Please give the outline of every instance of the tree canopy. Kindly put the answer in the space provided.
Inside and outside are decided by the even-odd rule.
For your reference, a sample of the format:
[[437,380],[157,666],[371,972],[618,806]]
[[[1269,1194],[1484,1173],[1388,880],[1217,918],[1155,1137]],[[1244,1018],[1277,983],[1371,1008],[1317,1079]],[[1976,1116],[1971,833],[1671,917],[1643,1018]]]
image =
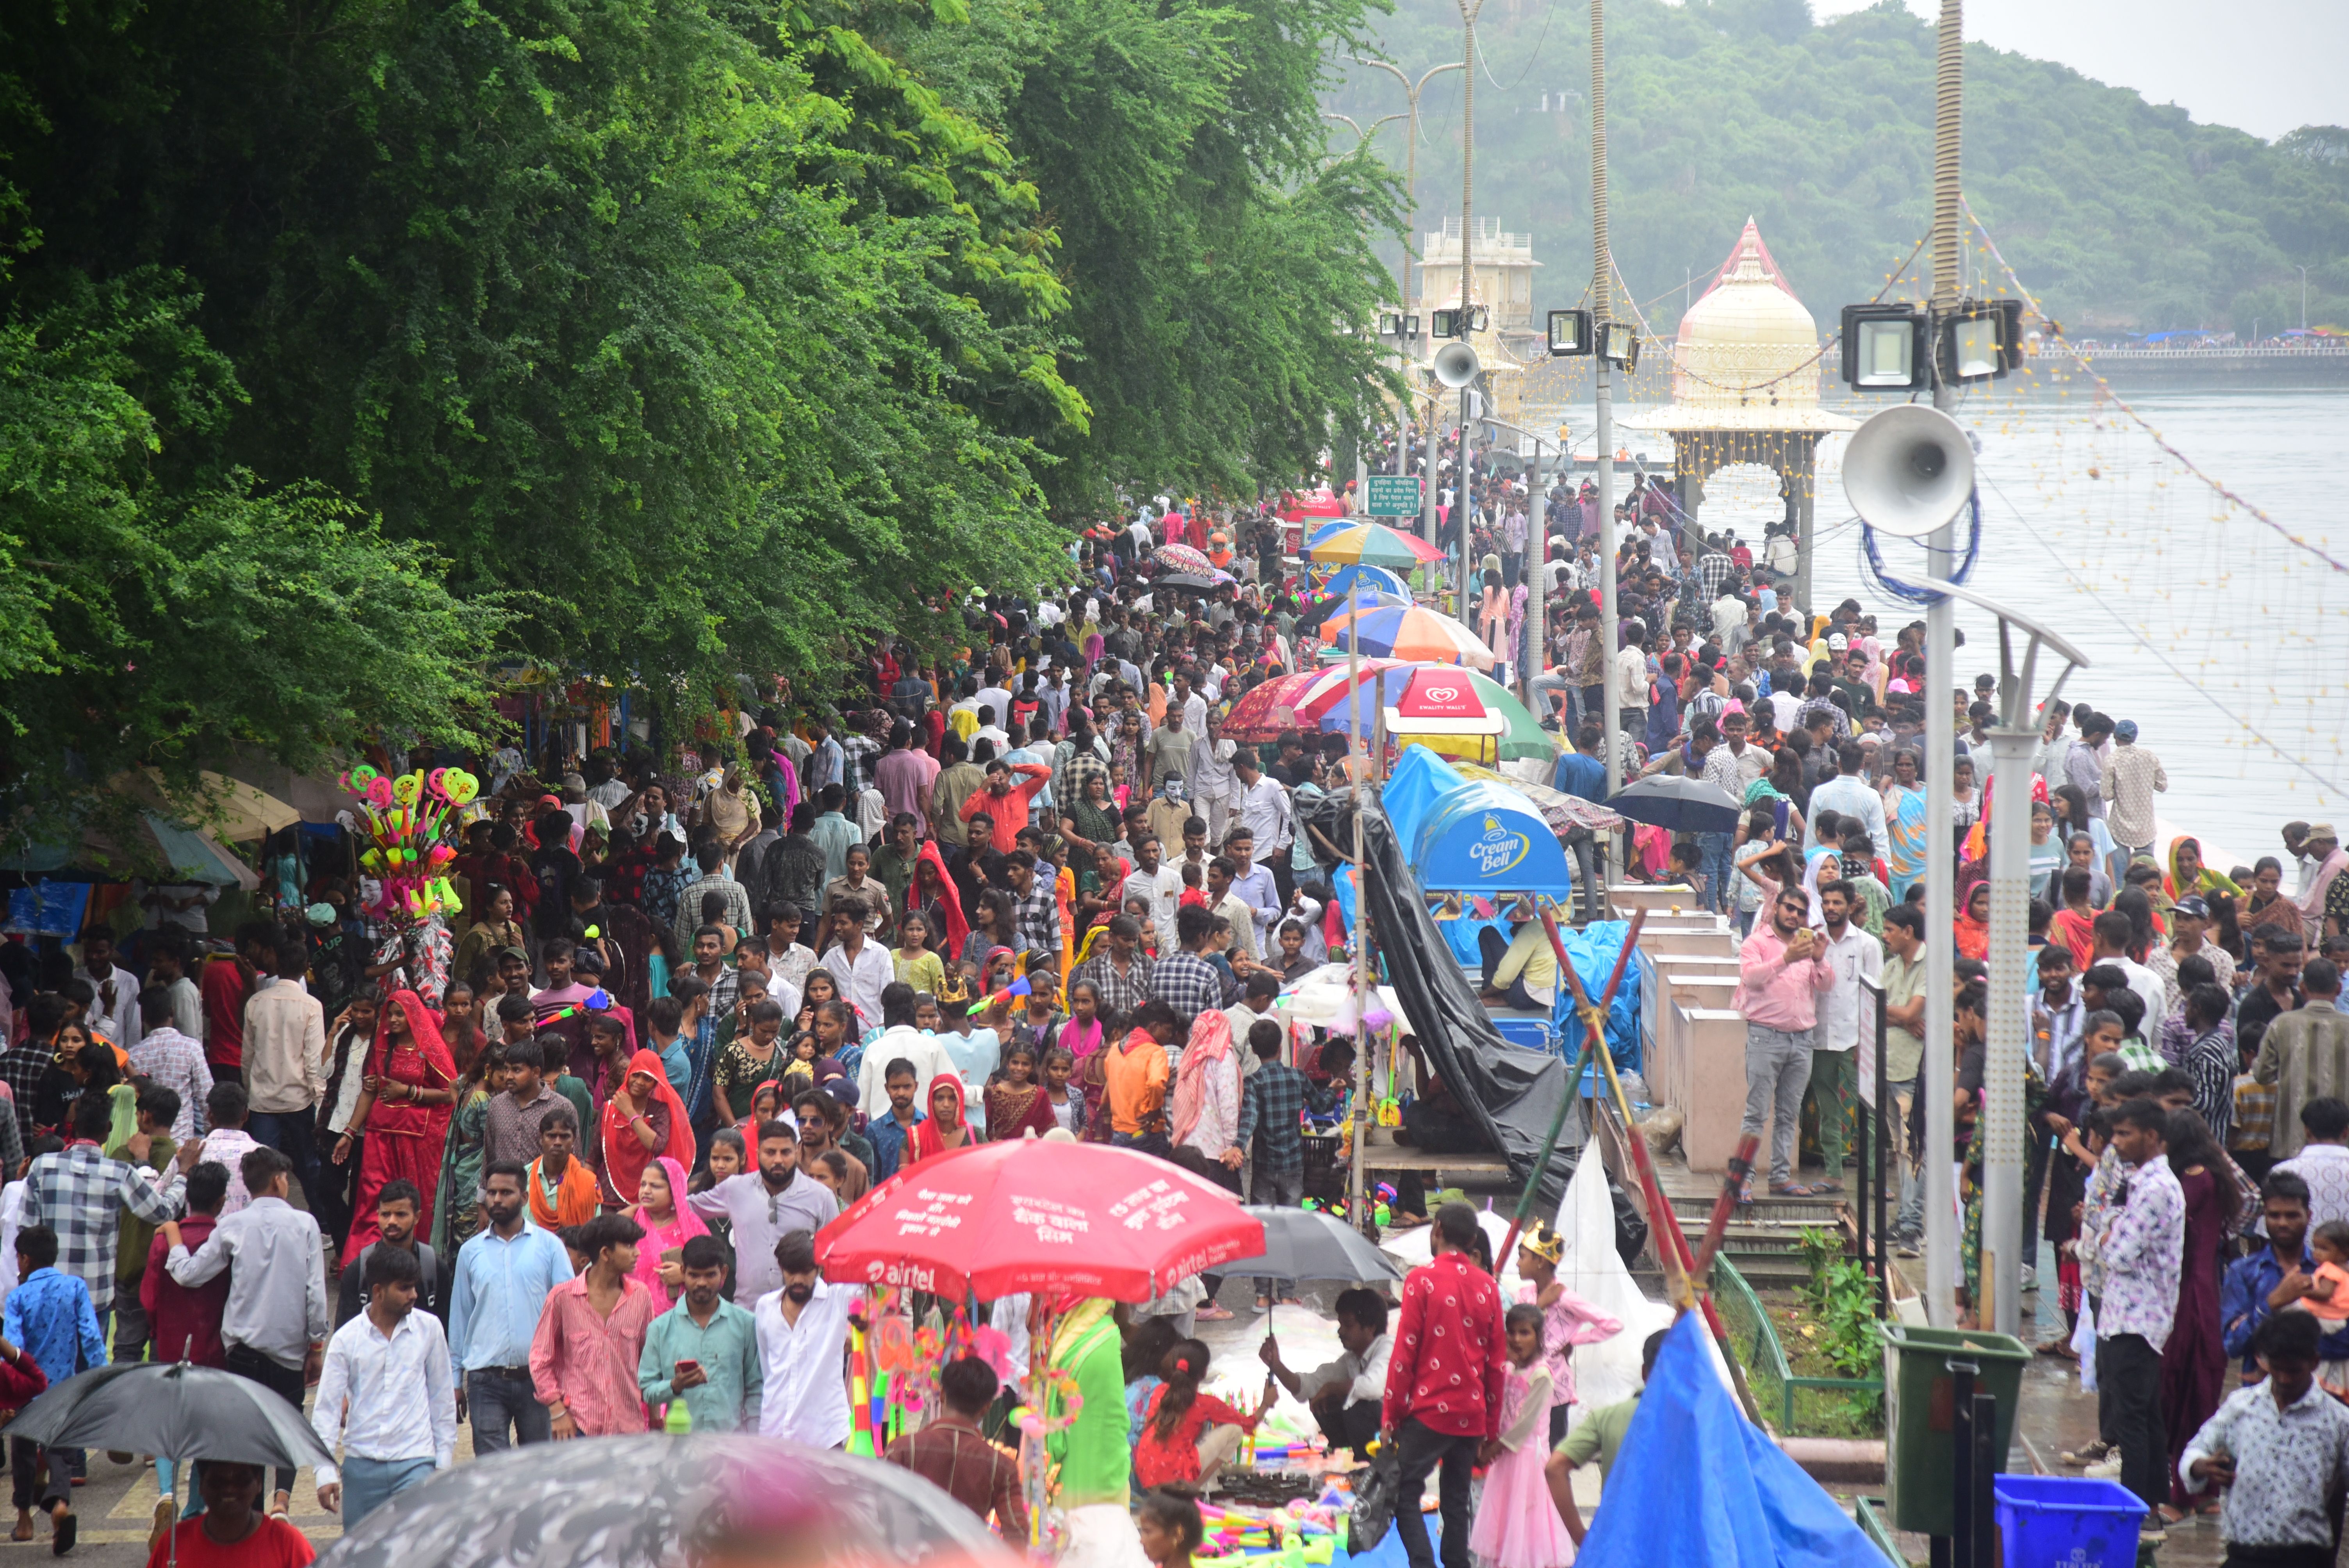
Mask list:
[[372,731],[452,740],[478,736],[497,666],[514,662],[634,684],[680,717],[746,678],[821,693],[877,631],[926,632],[941,594],[1055,579],[1071,533],[1138,484],[1245,498],[1296,480],[1372,408],[1376,362],[1361,329],[1386,287],[1374,230],[1393,222],[1391,181],[1366,158],[1325,164],[1317,101],[1330,51],[1360,36],[1364,0],[321,0],[158,8],[109,0],[83,7],[0,6],[0,214],[9,242],[0,277],[0,768],[17,789],[56,794],[132,763],[191,771],[233,743],[302,766]]
[[[1893,0],[1815,26],[1804,0],[1611,0],[1608,7],[1610,235],[1616,263],[1659,331],[1669,331],[1683,305],[1677,271],[1700,293],[1751,214],[1791,281],[1823,323],[1844,303],[1871,298],[1926,232],[1930,212],[1934,26]],[[1964,182],[1970,201],[2030,287],[2070,330],[2277,326],[2297,320],[2299,264],[2308,265],[2312,324],[2349,314],[2349,131],[2316,127],[2269,143],[2046,62],[1971,44],[1965,51]],[[1475,210],[1536,239],[1537,309],[1574,305],[1589,274],[1588,13],[1586,5],[1486,5],[1479,26]],[[1458,209],[1458,77],[1444,77],[1425,98],[1419,173],[1423,230]],[[1461,57],[1460,16],[1453,0],[1400,0],[1379,36],[1386,56],[1413,72]],[[1360,119],[1403,108],[1391,76],[1356,67],[1330,102]],[[1389,161],[1402,165],[1400,122],[1378,139]]]

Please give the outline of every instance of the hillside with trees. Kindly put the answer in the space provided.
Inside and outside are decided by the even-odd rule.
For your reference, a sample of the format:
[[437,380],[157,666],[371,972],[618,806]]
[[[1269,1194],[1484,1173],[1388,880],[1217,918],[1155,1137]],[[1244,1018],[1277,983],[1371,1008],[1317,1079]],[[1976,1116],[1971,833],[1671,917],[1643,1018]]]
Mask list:
[[[1893,0],[1816,26],[1803,0],[1611,0],[1607,7],[1611,239],[1617,264],[1657,329],[1668,332],[1682,308],[1684,278],[1701,294],[1750,213],[1793,284],[1824,324],[1842,303],[1870,298],[1909,255],[1928,227],[1933,110],[1934,28]],[[2045,62],[1971,44],[1966,53],[1964,172],[1968,199],[2032,291],[2075,333],[2206,326],[2248,332],[2297,322],[2300,263],[2308,266],[2310,322],[2349,318],[2349,130],[2313,127],[2270,144]],[[1475,211],[1535,240],[1537,308],[1573,305],[1589,281],[1588,8],[1569,0],[1487,0],[1479,25]],[[1418,193],[1423,232],[1459,213],[1460,77],[1438,77],[1424,98]],[[1454,0],[1399,0],[1379,31],[1382,54],[1412,73],[1460,57],[1462,27]],[[1391,75],[1355,66],[1326,105],[1363,123],[1404,106]],[[1400,120],[1371,144],[1397,169],[1403,163]]]

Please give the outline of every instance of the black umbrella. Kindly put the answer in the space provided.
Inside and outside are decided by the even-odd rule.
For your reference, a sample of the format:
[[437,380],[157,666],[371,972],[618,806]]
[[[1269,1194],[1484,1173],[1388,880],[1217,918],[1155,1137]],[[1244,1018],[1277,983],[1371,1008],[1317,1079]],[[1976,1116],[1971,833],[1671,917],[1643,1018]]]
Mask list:
[[132,1363],[108,1367],[76,1375],[36,1398],[5,1426],[5,1435],[48,1447],[111,1449],[155,1454],[177,1461],[205,1460],[291,1468],[335,1461],[300,1409],[256,1382],[217,1369],[181,1363]]
[[947,1493],[898,1465],[746,1434],[606,1438],[507,1450],[440,1473],[384,1503],[321,1558],[321,1568],[662,1568],[687,1563],[758,1563],[776,1566],[941,1562],[1010,1567],[1016,1561],[982,1521]]
[[1740,802],[1718,786],[1691,777],[1659,774],[1625,787],[1605,803],[1628,820],[1672,830],[1701,832],[1733,832],[1744,811]]
[[1403,1270],[1359,1232],[1331,1215],[1300,1207],[1245,1205],[1245,1212],[1263,1223],[1267,1249],[1260,1257],[1218,1265],[1219,1274],[1297,1280],[1361,1282],[1403,1278]]
[[1237,581],[1227,573],[1218,572],[1212,577],[1195,573],[1181,573],[1161,574],[1149,580],[1151,589],[1174,588],[1206,592]]

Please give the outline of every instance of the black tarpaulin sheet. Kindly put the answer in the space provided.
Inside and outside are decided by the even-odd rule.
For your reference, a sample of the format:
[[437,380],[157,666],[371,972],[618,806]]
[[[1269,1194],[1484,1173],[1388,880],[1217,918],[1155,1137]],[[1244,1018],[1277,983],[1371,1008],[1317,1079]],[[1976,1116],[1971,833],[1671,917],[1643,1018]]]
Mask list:
[[[1568,1088],[1569,1064],[1557,1056],[1512,1045],[1500,1036],[1420,897],[1418,883],[1400,848],[1390,820],[1374,800],[1362,812],[1368,911],[1379,958],[1424,1055],[1521,1183],[1530,1175]],[[1305,820],[1330,843],[1352,850],[1352,790],[1339,790],[1316,802]],[[1539,1212],[1555,1214],[1575,1161],[1571,1150],[1560,1150],[1544,1181]],[[1316,854],[1335,866],[1327,846],[1315,842]]]

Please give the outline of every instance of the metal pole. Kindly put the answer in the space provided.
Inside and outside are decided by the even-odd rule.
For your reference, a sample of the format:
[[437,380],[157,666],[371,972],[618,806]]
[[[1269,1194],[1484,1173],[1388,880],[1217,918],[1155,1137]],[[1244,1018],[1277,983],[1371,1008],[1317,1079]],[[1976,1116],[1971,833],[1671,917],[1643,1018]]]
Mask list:
[[1425,417],[1424,439],[1424,469],[1423,477],[1423,499],[1421,536],[1431,543],[1437,540],[1437,526],[1435,511],[1435,483],[1438,449],[1439,393],[1432,388],[1429,394],[1430,407]]
[[[1926,943],[1928,963],[1921,1093],[1924,1102],[1922,1150],[1927,1277],[1924,1305],[1932,1326],[1953,1327],[1958,1241],[1952,1174],[1953,1057],[1952,1037],[1954,891],[1953,758],[1956,733],[1951,696],[1954,684],[1954,605],[1945,595],[1928,606],[1926,719],[1928,807]],[[1937,313],[1955,306],[1959,294],[1959,233],[1962,15],[1961,0],[1941,0],[1938,37],[1933,222],[1933,304]],[[1955,520],[1930,536],[1929,570],[1944,581],[1958,559]],[[1947,413],[1955,407],[1955,389],[1936,380],[1934,405]]]
[[[1616,560],[1618,545],[1612,500],[1612,450],[1610,366],[1601,351],[1593,358],[1597,455],[1595,482],[1599,527],[1604,740],[1608,790],[1610,797],[1622,787],[1619,691],[1615,673],[1619,616]],[[1603,0],[1591,0],[1592,162],[1594,234],[1593,321],[1602,351],[1611,305],[1607,170]],[[1620,876],[1622,836],[1609,836],[1609,877]]]
[[1458,608],[1459,619],[1473,631],[1476,626],[1476,594],[1473,592],[1472,514],[1469,450],[1471,442],[1469,407],[1473,387],[1462,387],[1460,395],[1460,472],[1455,495],[1456,529],[1460,555],[1459,596]]
[[[1348,664],[1350,698],[1353,705],[1354,747],[1361,766],[1354,781],[1353,851],[1356,882],[1356,905],[1352,936],[1357,1004],[1355,1090],[1353,1098],[1353,1138],[1349,1185],[1349,1214],[1357,1228],[1364,1228],[1369,1216],[1365,1195],[1367,1112],[1371,1083],[1372,1050],[1369,1029],[1363,1021],[1372,1010],[1368,946],[1367,876],[1362,805],[1370,789],[1372,769],[1361,707],[1359,633],[1350,620]],[[1350,596],[1350,610],[1358,618],[1361,603],[1360,574]]]
[[1992,1305],[1987,1316],[1978,1302],[1975,1317],[2002,1334],[2017,1334],[2020,1322],[2020,1268],[2029,1261],[2021,1197],[2024,1149],[2023,1061],[2015,1044],[2030,1038],[2024,984],[2030,873],[2031,762],[2038,734],[2001,726],[1990,733],[1996,810],[1991,827],[1991,915],[1988,1038],[1993,1044],[1985,1056],[1982,1222],[1982,1276]]
[[[1464,28],[1464,58],[1463,182],[1461,232],[1461,280],[1459,299],[1461,339],[1472,346],[1473,235],[1474,85],[1476,74],[1475,22],[1485,0],[1457,0]],[[1473,382],[1461,389],[1458,480],[1455,489],[1460,558],[1457,612],[1462,624],[1473,628],[1475,624],[1472,595],[1472,556],[1469,408]]]

